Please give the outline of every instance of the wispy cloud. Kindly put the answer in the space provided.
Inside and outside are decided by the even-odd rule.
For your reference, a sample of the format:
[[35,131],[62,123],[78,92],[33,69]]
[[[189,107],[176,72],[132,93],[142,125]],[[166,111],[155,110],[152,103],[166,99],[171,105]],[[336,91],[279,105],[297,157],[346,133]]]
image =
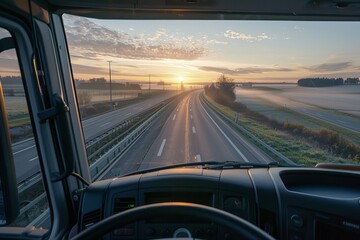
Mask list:
[[131,35],[127,33],[109,29],[85,18],[80,18],[75,16],[65,15],[64,20],[67,37],[70,48],[75,55],[87,58],[110,57],[117,57],[131,59],[171,59],[192,60],[197,59],[206,54],[207,50],[204,42],[200,39],[196,39],[189,36],[176,36],[168,34],[165,29],[160,29],[153,34],[146,34],[142,33]]
[[296,70],[289,68],[281,68],[276,66],[272,67],[252,67],[240,68],[232,69],[216,67],[206,66],[200,66],[199,69],[205,71],[217,72],[222,74],[235,75],[251,74],[254,73],[259,74],[267,72],[291,72]]
[[245,41],[251,42],[267,40],[273,39],[265,33],[261,33],[261,34],[256,36],[249,34],[238,32],[231,30],[226,30],[224,33],[224,37],[232,39],[237,39]]
[[324,63],[319,65],[305,66],[301,66],[301,68],[312,72],[332,72],[341,71],[349,68],[353,66],[352,63],[353,62],[347,61],[345,62],[340,62],[328,63]]

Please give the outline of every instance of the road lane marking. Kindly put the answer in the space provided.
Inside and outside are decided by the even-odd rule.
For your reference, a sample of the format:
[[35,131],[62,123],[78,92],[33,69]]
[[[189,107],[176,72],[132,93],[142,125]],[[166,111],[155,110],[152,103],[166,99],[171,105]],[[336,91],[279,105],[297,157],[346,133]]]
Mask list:
[[166,141],[166,139],[163,139],[162,143],[158,152],[157,156],[160,157],[162,154]]
[[31,138],[26,139],[15,143],[11,145],[16,146],[22,144],[26,143],[24,142],[32,141],[35,139],[31,137]]
[[179,109],[180,108],[177,108],[177,112]]
[[226,139],[231,145],[235,150],[243,159],[244,161],[249,162],[249,161],[244,155],[236,146],[230,139],[223,131],[214,120],[205,109],[201,103],[201,106],[207,115],[214,124],[223,135]]
[[22,152],[32,148],[36,146],[34,145],[32,145],[32,146],[25,148],[14,153],[13,152],[14,155]]
[[131,115],[131,111],[130,113],[125,114],[125,116],[127,116]]
[[137,108],[140,110],[145,109],[143,107],[139,107],[141,108]]
[[341,120],[334,120],[339,123],[346,124],[346,122]]
[[111,123],[112,122],[108,122],[106,123],[99,126],[99,127],[103,127]]
[[33,161],[39,158],[37,157],[30,159],[29,162]]
[[195,135],[196,131],[196,130],[194,126],[192,127],[192,131]]
[[196,157],[195,157],[197,162],[201,162],[201,158],[200,154],[197,154]]
[[190,116],[190,119],[193,119],[192,113]]
[[190,113],[192,111],[191,107],[190,109]]
[[176,118],[176,114],[174,114],[173,119],[174,121]]

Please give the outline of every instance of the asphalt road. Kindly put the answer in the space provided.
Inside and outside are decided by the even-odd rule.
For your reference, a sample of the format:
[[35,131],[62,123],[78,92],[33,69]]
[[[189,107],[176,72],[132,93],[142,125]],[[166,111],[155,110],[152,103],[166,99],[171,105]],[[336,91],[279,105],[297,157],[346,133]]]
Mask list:
[[177,106],[164,116],[159,118],[149,130],[118,160],[116,165],[104,176],[104,179],[114,177],[138,170],[162,166],[189,162],[214,161],[264,162],[263,163],[272,161],[270,157],[265,154],[255,146],[247,141],[242,137],[215,114],[200,98],[201,91],[194,91],[184,96]]
[[[89,141],[103,132],[107,131],[126,119],[131,117],[172,96],[176,94],[175,92],[168,92],[168,93],[154,97],[138,103],[110,112],[89,119],[83,120],[83,129],[85,141]],[[16,172],[17,177],[17,181],[20,182],[28,178],[39,171],[39,162],[34,140],[33,138],[30,138],[12,145]]]

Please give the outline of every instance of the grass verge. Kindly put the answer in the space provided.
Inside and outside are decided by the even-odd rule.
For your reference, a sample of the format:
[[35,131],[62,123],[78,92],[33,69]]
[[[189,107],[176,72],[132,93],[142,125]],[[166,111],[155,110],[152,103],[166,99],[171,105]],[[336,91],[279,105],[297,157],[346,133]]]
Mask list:
[[[303,138],[295,137],[288,133],[271,128],[263,124],[261,124],[241,114],[237,123],[249,131],[281,153],[293,161],[298,164],[303,164],[306,166],[314,166],[318,163],[322,162],[331,163],[353,163],[353,161],[351,160],[335,156]],[[235,119],[236,112],[229,108],[223,105],[219,104],[214,101],[209,97],[205,95],[205,96],[210,103],[226,116],[231,119]]]

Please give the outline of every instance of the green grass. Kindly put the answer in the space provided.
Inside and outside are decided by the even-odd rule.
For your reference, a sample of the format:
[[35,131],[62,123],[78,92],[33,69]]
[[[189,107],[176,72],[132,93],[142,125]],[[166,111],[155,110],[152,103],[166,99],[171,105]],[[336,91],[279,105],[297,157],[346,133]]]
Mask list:
[[28,113],[18,113],[20,114],[10,115],[8,116],[8,120],[10,128],[15,127],[27,125],[31,124],[30,123],[30,119]]
[[[240,115],[240,125],[274,148],[276,150],[280,152],[290,159],[294,162],[299,164],[303,164],[306,166],[314,166],[318,163],[322,162],[331,163],[353,163],[351,160],[338,157],[333,155],[327,151],[322,149],[318,147],[312,143],[307,142],[306,139],[302,139],[291,135],[282,131],[277,131],[244,116],[245,115]],[[207,98],[208,101],[225,115],[232,119],[234,119],[235,112],[229,108],[214,102],[213,100],[208,97]],[[266,152],[271,156],[273,155]],[[263,147],[262,149],[266,151]]]

